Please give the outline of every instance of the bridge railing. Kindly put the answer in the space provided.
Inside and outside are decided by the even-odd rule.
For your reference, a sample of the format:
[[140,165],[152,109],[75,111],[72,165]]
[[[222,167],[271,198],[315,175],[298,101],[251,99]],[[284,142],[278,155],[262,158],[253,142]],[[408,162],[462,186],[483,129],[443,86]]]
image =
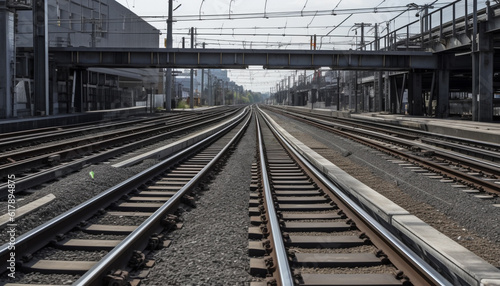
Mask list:
[[32,0],[8,0],[7,3],[7,7],[19,9],[21,10],[26,9],[31,9],[32,7]]
[[[469,39],[472,32],[472,22],[473,0],[457,0],[432,12],[426,13],[425,5],[417,14],[419,19],[408,24],[391,31],[373,41],[366,44],[364,49],[373,50],[377,49],[382,50],[423,50],[431,47],[437,42],[443,42],[448,38],[457,36],[464,33]],[[478,18],[485,17],[486,11],[486,3],[478,3]]]

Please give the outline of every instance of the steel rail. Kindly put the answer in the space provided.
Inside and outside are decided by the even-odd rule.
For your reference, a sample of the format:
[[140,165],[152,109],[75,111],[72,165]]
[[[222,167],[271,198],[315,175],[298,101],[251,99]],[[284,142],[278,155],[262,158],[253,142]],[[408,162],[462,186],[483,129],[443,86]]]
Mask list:
[[[221,117],[194,124],[189,126],[153,136],[134,142],[100,153],[88,156],[81,159],[77,159],[68,163],[54,167],[26,177],[20,178],[16,180],[16,192],[20,192],[35,185],[61,176],[79,169],[84,165],[90,163],[94,163],[102,161],[122,153],[147,145],[152,144],[174,134],[196,127],[202,126],[212,122],[218,122]],[[5,198],[8,194],[8,184],[4,183],[0,185],[0,199]],[[73,149],[76,154],[83,155],[78,150],[87,146],[91,146],[92,144],[81,146],[75,149]],[[123,140],[109,139],[113,142],[123,142]],[[30,165],[29,164],[32,160],[26,159],[24,164]],[[41,156],[43,161],[49,155]],[[5,166],[0,166],[0,172]],[[242,113],[235,118],[240,117]],[[62,154],[57,152],[54,154]]]
[[[421,138],[420,141],[427,144],[443,148],[444,149],[454,151],[459,153],[468,155],[473,154],[474,157],[483,158],[483,159],[488,158],[487,161],[500,162],[500,152],[497,151],[500,150],[500,145],[496,144],[484,145],[479,142],[475,144],[475,142],[461,142],[471,144],[478,145],[480,145],[486,148],[491,148],[494,150],[490,150],[473,146],[469,146],[457,143],[446,141],[441,141],[436,139],[428,138]],[[450,139],[456,140],[452,138],[446,138]]]
[[[16,179],[16,193],[35,186],[42,183],[49,181],[81,169],[84,165],[100,162],[121,154],[138,148],[145,145],[151,144],[162,138],[183,130],[182,128],[181,130],[173,131],[151,137],[135,142],[101,153],[96,154],[72,161],[66,164],[53,167],[42,171],[22,178]],[[8,184],[0,184],[0,199],[6,198],[8,194]],[[232,120],[235,120],[243,115],[245,113],[242,112]],[[189,128],[194,126],[190,126]]]
[[[384,134],[380,134],[376,132],[357,127],[349,127],[340,127],[342,128],[361,135],[374,137],[380,140],[384,140],[393,143],[406,146],[408,150],[409,148],[417,147],[426,150],[433,151],[437,155],[445,157],[451,160],[458,160],[462,162],[466,162],[471,167],[496,174],[500,174],[500,164],[491,161],[487,161],[474,157],[460,153],[450,150],[445,149],[441,147],[413,141],[402,138],[399,138]],[[331,128],[327,122],[317,122],[320,124],[326,125]]]
[[31,144],[33,140],[40,142],[52,141],[55,139],[71,136],[88,135],[92,133],[97,129],[102,130],[123,128],[121,126],[127,126],[141,124],[143,123],[152,124],[156,122],[168,120],[170,122],[180,117],[182,114],[174,114],[176,115],[155,117],[135,119],[123,119],[117,122],[90,122],[64,126],[58,126],[45,128],[33,129],[1,134],[0,137],[0,149],[6,149],[12,146],[18,147],[27,141]]
[[[97,210],[105,208],[131,190],[138,188],[144,184],[144,182],[165,172],[165,168],[177,163],[187,156],[195,152],[202,147],[207,145],[228,132],[240,122],[238,121],[230,123],[227,127],[195,144],[179,152],[143,171],[120,183],[104,191],[95,197],[90,199],[79,205],[20,236],[16,238],[15,248],[16,254],[27,253],[32,253],[38,250],[47,244],[57,233],[64,233],[72,229],[76,222],[87,220],[94,215],[89,209]],[[7,243],[0,247],[0,269],[0,273],[6,270],[11,251],[11,246]]]
[[[430,161],[425,158],[411,154],[405,151],[400,151],[372,141],[362,136],[353,134],[343,136],[345,136],[360,143],[374,148],[390,154],[405,158],[410,162],[423,167],[440,172],[443,175],[447,176],[456,180],[460,179],[468,182],[472,184],[477,188],[493,194],[500,195],[500,185],[493,182],[484,180],[480,177],[470,175],[459,170]],[[499,166],[496,164],[484,162],[484,164],[478,163],[478,160],[466,160],[463,155],[459,154],[453,156],[447,156],[445,151],[434,151],[437,158],[439,156],[455,161],[460,160],[460,162],[472,165],[476,168],[482,170],[488,170],[491,172],[492,165],[496,167]],[[334,130],[334,132],[339,132],[338,130]]]
[[[477,146],[481,146],[485,148],[500,149],[500,145],[492,142],[474,140],[450,135],[445,135],[427,131],[379,122],[367,122],[360,119],[351,118],[347,119],[341,118],[337,118],[320,114],[307,113],[297,110],[292,111],[274,107],[265,106],[265,109],[269,109],[278,112],[286,114],[306,120],[313,121],[320,120],[326,120],[329,124],[333,124],[332,121],[345,122],[347,125],[352,123],[362,125],[370,125],[367,127],[362,127],[371,129],[373,125],[378,130],[388,129],[397,130],[397,134],[395,131],[394,133],[403,138],[407,137],[409,136],[402,133],[403,132],[407,132],[416,134],[420,136],[427,137],[438,138],[444,140],[451,140],[466,144],[472,144]],[[470,151],[479,153],[485,150],[479,149],[475,151]],[[437,140],[435,139],[423,138],[422,140]],[[415,137],[415,135],[410,135],[409,137]]]
[[262,132],[260,126],[258,116],[256,116],[257,132],[258,138],[260,162],[262,181],[263,185],[269,224],[271,228],[270,232],[272,233],[273,243],[274,247],[273,248],[277,259],[276,263],[280,281],[279,285],[294,285],[294,281],[288,261],[288,257],[281,232],[281,230],[274,203],[266,165],[266,158],[264,148],[264,144],[262,136]]
[[272,131],[286,146],[296,157],[300,159],[303,164],[332,192],[342,200],[345,205],[346,205],[365,221],[368,226],[375,231],[387,242],[391,245],[396,252],[403,255],[403,260],[407,261],[416,271],[424,274],[431,285],[436,285],[451,286],[453,285],[439,273],[429,265],[409,248],[358,205],[347,196],[340,188],[313,165],[293,147],[290,143],[271,123],[267,118],[268,115],[259,108],[258,111],[261,112],[266,123]]
[[156,211],[134,231],[129,235],[87,272],[74,283],[76,285],[100,285],[102,280],[108,273],[111,269],[123,267],[129,259],[132,254],[129,250],[134,249],[142,249],[148,244],[148,239],[159,227],[162,219],[177,206],[183,196],[196,185],[207,172],[211,170],[216,163],[243,134],[250,121],[251,117],[250,115],[242,128],[238,132],[223,148],[216,156],[172,197],[161,207]]
[[[92,149],[95,144],[99,149],[101,144],[114,144],[123,140],[127,140],[127,137],[138,137],[165,131],[171,128],[178,128],[188,123],[201,122],[199,121],[207,122],[216,121],[229,115],[226,114],[218,115],[220,116],[214,115],[209,115],[194,117],[185,120],[173,122],[168,121],[148,124],[147,125],[130,127],[125,129],[116,130],[99,135],[88,134],[88,138],[78,138],[60,142],[46,146],[42,146],[20,151],[3,153],[0,153],[0,162],[12,160],[14,161],[12,163],[2,164],[0,167],[0,176],[5,174],[1,172],[6,168],[31,159],[30,156],[37,156],[34,158],[45,158],[55,153],[57,154],[72,153],[79,149],[83,149],[87,148]],[[90,143],[82,146],[81,141],[89,141]]]
[[[468,182],[477,188],[495,195],[500,195],[500,185],[495,183],[495,182],[484,180],[480,177],[470,175],[459,170],[430,161],[425,158],[411,154],[405,151],[401,151],[385,146],[377,141],[370,139],[360,135],[352,134],[346,134],[331,127],[325,126],[322,128],[341,135],[356,141],[360,143],[374,148],[384,152],[390,154],[404,158],[413,163],[422,167],[437,171],[441,174],[457,180],[462,180]],[[448,159],[448,160],[467,164],[479,170],[483,170],[493,174],[498,174],[498,164],[490,162],[483,161],[460,154],[455,154],[451,155],[447,150],[439,150],[432,146],[424,146],[429,150],[435,151],[435,156]],[[414,146],[419,146],[415,142]]]
[[499,174],[500,165],[496,163],[482,160],[469,156],[429,145],[425,145],[400,138],[394,138],[390,136],[374,133],[373,131],[365,130],[355,127],[340,125],[331,126],[332,124],[328,122],[320,122],[320,119],[308,119],[307,122],[317,127],[348,138],[386,153],[405,158],[410,162],[435,171],[440,173],[445,176],[468,183],[469,185],[495,195],[500,195],[500,185],[490,181],[484,180],[480,177],[474,176],[452,168],[430,161],[426,158],[414,155],[404,151],[400,151],[380,144],[376,141],[357,134],[349,134],[341,130],[347,130],[365,135],[373,136],[384,140],[395,141],[399,144],[409,147],[417,146],[423,149],[434,151],[436,157],[441,157],[448,160],[465,164],[477,170],[481,170],[495,175]]

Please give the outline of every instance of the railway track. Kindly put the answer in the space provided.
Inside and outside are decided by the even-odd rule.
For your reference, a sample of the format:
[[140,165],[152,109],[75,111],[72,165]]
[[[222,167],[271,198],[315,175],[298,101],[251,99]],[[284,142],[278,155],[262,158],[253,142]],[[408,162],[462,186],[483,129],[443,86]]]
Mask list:
[[[247,110],[246,116],[217,133],[115,186],[82,204],[17,238],[15,244],[15,257],[23,261],[16,260],[14,266],[17,276],[21,272],[30,273],[29,281],[36,280],[36,275],[53,275],[52,284],[63,284],[62,274],[71,274],[75,285],[125,285],[137,283],[152,266],[153,262],[147,259],[147,254],[168,244],[163,235],[165,231],[172,230],[179,226],[175,213],[180,205],[193,206],[195,200],[191,196],[195,188],[239,140],[249,123],[252,114]],[[6,243],[0,249],[3,270],[8,268],[12,250]]]
[[430,132],[418,129],[418,127],[412,128],[379,122],[373,121],[369,121],[353,118],[337,118],[325,115],[301,111],[297,110],[289,111],[269,106],[265,108],[270,108],[283,114],[287,114],[300,117],[307,120],[312,121],[319,119],[333,123],[338,123],[339,127],[348,126],[355,128],[361,128],[389,135],[395,137],[403,138],[411,140],[415,140],[432,145],[441,147],[445,149],[454,150],[461,153],[495,162],[500,162],[500,145],[490,142],[474,140],[466,138],[435,133]]
[[[87,136],[85,140],[75,139],[70,143],[64,141],[41,147],[12,153],[0,153],[0,158],[10,162],[0,165],[0,173],[3,179],[12,174],[16,174],[18,181],[15,192],[19,192],[57,178],[80,169],[85,165],[100,162],[127,152],[161,141],[190,130],[219,122],[237,113],[237,109],[232,110],[225,110],[221,113],[213,112],[202,115],[191,115],[187,117],[175,117],[171,120],[159,119],[152,123],[148,123],[144,127],[144,122],[132,130],[127,127],[127,130],[115,131],[108,135],[99,137]],[[8,186],[6,182],[0,185],[0,199],[8,196]]]
[[145,124],[153,124],[160,121],[171,120],[183,117],[183,114],[170,114],[166,115],[161,115],[157,117],[149,117],[134,119],[125,119],[107,122],[93,123],[83,123],[65,126],[59,126],[25,130],[14,132],[4,133],[0,135],[0,151],[5,152],[22,149],[22,147],[39,145],[46,142],[53,142],[59,140],[81,136],[98,135],[97,132],[104,132],[113,130],[117,130],[121,128],[133,127],[134,125]]
[[267,257],[251,259],[251,272],[261,276],[272,275],[272,279],[265,282],[280,285],[452,285],[398,240],[386,229],[350,200],[331,182],[324,177],[318,178],[320,174],[317,170],[310,170],[311,166],[285,143],[260,119],[258,125],[259,163],[254,166],[252,189],[257,191],[251,195],[250,207],[251,221],[255,226],[249,230],[249,238],[258,239],[250,242],[249,251],[252,256],[261,255]]
[[448,142],[434,138],[423,138],[405,133],[384,129],[382,133],[380,128],[370,130],[357,123],[353,126],[324,120],[290,112],[284,112],[273,107],[272,111],[285,115],[327,131],[353,140],[408,162],[419,168],[418,172],[426,172],[430,175],[440,176],[444,179],[449,179],[473,189],[486,192],[494,196],[500,195],[500,153],[494,150],[498,150],[498,145],[482,142],[477,142],[476,146],[471,146],[473,140],[461,139],[459,143],[451,143],[452,138],[447,138]]

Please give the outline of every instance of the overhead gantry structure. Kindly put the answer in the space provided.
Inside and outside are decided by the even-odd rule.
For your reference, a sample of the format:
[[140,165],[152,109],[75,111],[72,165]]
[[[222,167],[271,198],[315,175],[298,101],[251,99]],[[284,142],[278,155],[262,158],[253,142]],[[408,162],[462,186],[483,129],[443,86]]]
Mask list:
[[54,62],[59,66],[69,66],[75,68],[101,67],[118,68],[214,68],[237,69],[247,68],[251,66],[261,66],[266,69],[317,69],[323,67],[328,67],[332,69],[351,70],[398,71],[417,69],[436,69],[438,65],[437,56],[429,52],[401,51],[377,51],[333,50],[329,51],[319,50],[282,50],[236,49],[159,49],[96,48],[51,48],[50,52],[53,56]]

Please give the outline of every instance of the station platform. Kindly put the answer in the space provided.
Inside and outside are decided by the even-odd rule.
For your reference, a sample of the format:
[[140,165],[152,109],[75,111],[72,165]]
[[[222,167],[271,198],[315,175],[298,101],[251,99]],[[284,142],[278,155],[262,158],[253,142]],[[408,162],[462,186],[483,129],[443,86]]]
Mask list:
[[45,116],[24,118],[4,119],[0,120],[0,133],[7,133],[31,129],[51,127],[71,125],[95,122],[125,118],[132,115],[145,114],[147,113],[145,107],[129,107],[131,108],[126,108],[106,110],[90,111],[82,113],[67,114],[50,116]]
[[305,107],[291,106],[279,106],[279,107],[290,110],[294,109],[333,117],[338,118],[351,118],[388,124],[420,130],[426,131],[439,134],[464,138],[500,144],[500,123],[491,123],[470,121],[452,118],[441,119],[419,116],[415,116],[396,114],[388,114],[379,112],[363,113],[354,113],[347,111],[339,111],[327,109],[313,109]]
[[500,123],[492,123],[469,121],[451,118],[444,119],[392,114],[370,113],[363,113],[359,114],[351,114],[349,117],[380,122],[416,129],[422,130],[434,133],[470,139],[495,143],[500,144]]

